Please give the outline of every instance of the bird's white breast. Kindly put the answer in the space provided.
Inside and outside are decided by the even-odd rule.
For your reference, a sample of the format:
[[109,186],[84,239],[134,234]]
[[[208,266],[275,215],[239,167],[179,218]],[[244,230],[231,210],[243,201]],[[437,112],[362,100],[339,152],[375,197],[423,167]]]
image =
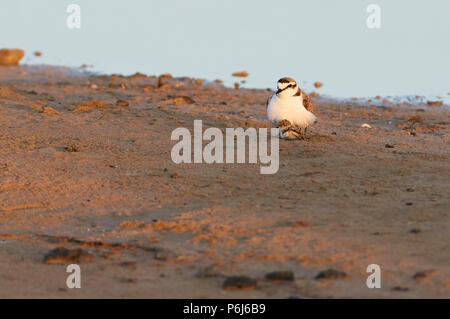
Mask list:
[[296,96],[281,98],[275,94],[272,97],[268,105],[267,112],[268,119],[275,125],[282,120],[287,120],[296,125],[302,128],[304,128],[314,123],[316,119],[315,115],[308,111],[303,107],[303,100],[302,96]]

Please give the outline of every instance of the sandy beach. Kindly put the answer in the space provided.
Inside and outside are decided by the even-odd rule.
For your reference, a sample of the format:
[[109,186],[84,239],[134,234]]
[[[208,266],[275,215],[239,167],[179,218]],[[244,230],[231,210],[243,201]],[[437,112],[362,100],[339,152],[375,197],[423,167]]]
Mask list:
[[[274,93],[268,90],[225,87],[218,82],[208,82],[200,79],[147,76],[94,75],[80,70],[47,66],[0,67],[0,298],[446,298],[450,298],[450,182],[449,157],[450,118],[447,106],[396,104],[382,98],[370,102],[358,100],[335,100],[317,95],[313,100],[318,121],[311,129],[307,140],[280,141],[280,168],[275,175],[261,175],[256,164],[173,164],[170,154],[175,142],[169,137],[176,127],[185,127],[192,131],[194,120],[202,120],[204,129],[211,127],[271,127],[266,118],[265,101]],[[82,289],[68,289],[66,266],[75,263],[82,267]],[[371,264],[381,265],[382,285],[380,289],[368,289],[366,267]],[[243,284],[223,286],[232,276],[242,276]],[[68,249],[65,254],[55,254],[56,247]],[[285,272],[272,277],[267,273]]]

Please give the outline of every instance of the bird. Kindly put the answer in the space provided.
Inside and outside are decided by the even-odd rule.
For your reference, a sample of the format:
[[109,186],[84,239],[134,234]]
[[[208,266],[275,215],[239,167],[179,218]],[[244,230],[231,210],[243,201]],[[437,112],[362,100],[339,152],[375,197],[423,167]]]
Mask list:
[[277,92],[271,97],[266,102],[268,120],[274,125],[280,129],[280,137],[287,139],[306,139],[307,128],[312,124],[316,123],[317,119],[313,112],[313,104],[309,96],[300,89],[297,83],[293,78],[287,77],[283,77],[277,81]]

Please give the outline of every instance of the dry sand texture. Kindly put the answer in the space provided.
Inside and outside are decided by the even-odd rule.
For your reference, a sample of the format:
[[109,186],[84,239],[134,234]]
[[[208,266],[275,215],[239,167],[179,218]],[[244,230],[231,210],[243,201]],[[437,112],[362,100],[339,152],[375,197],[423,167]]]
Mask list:
[[[383,107],[328,100],[319,96],[314,98],[319,123],[311,129],[308,141],[280,141],[280,171],[274,175],[259,175],[259,164],[207,164],[175,165],[170,158],[172,130],[180,126],[192,129],[194,119],[203,119],[203,127],[270,127],[265,118],[265,101],[272,93],[264,90],[232,89],[188,78],[133,76],[93,76],[62,68],[18,66],[14,68],[0,67],[0,297],[123,297],[164,298],[209,297],[228,298],[401,297],[450,297],[449,146],[449,116],[447,107],[397,106],[386,102]],[[66,288],[66,264],[78,262],[82,270],[82,289]],[[365,268],[374,262],[382,268],[382,289],[367,289]],[[223,289],[223,284],[229,276],[248,276],[244,289]],[[272,271],[292,271],[294,279],[271,281],[264,276]],[[73,250],[56,256],[45,256],[58,246]],[[315,279],[319,272],[330,269],[344,273],[326,272],[323,279]],[[367,122],[372,128],[361,128]]]

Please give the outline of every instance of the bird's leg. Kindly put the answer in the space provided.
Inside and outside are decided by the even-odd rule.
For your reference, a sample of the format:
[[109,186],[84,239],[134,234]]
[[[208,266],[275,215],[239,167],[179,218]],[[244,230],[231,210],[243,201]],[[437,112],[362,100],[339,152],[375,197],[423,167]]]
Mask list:
[[304,130],[304,139],[307,139],[307,127],[305,127]]

